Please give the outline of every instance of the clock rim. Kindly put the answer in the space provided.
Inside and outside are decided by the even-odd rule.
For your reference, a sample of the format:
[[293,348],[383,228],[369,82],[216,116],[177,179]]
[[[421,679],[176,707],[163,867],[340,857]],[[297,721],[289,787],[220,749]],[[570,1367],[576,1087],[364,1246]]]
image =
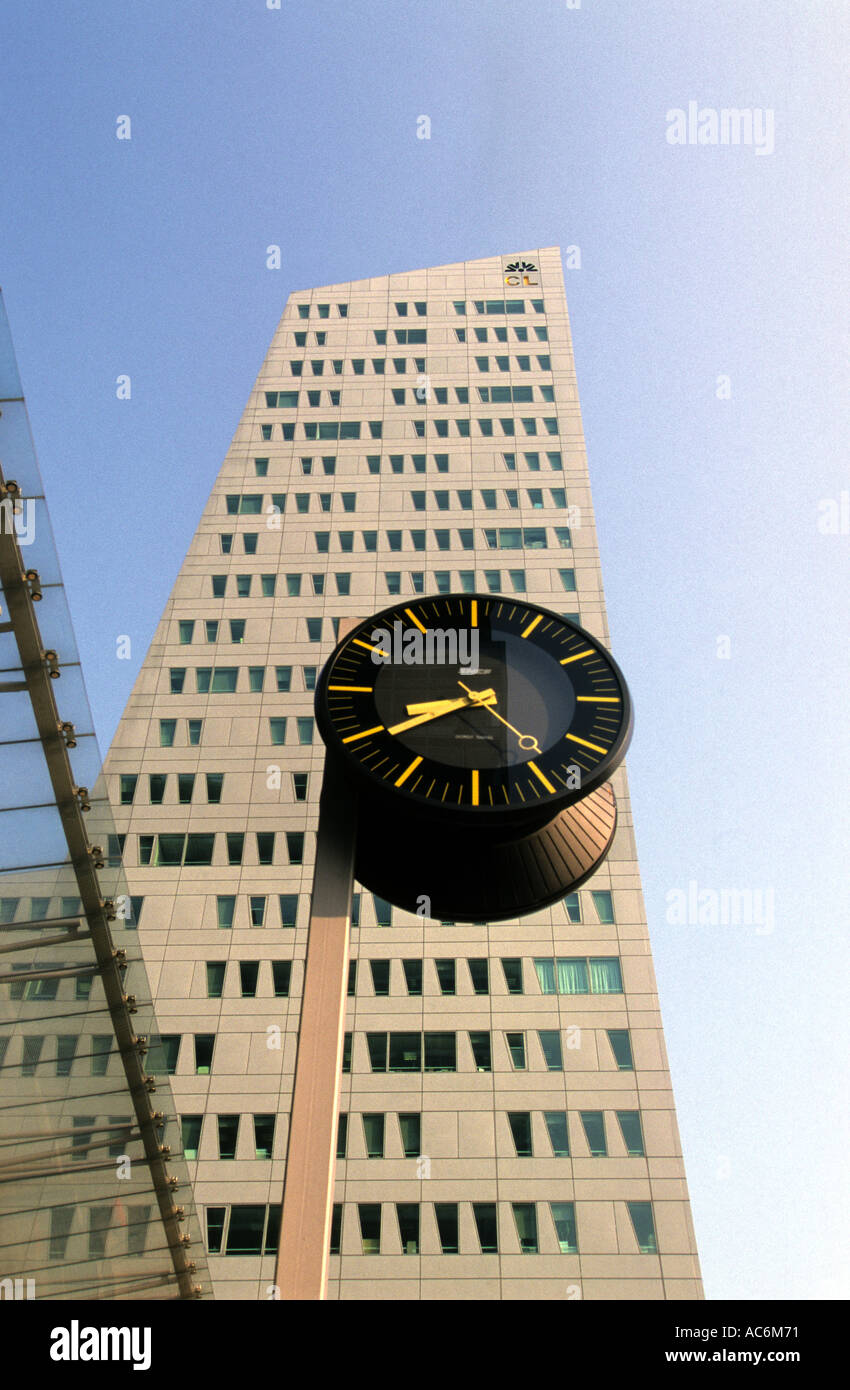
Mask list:
[[[327,753],[332,754],[347,780],[365,792],[387,800],[427,819],[438,818],[460,825],[464,822],[480,827],[529,822],[559,810],[575,804],[609,780],[624,759],[630,745],[634,726],[633,704],[630,691],[621,668],[606,647],[588,630],[557,613],[522,597],[475,592],[465,593],[454,591],[448,594],[415,595],[411,600],[400,598],[396,603],[360,620],[337,643],[325,661],[318,679],[314,699],[314,712],[318,728]],[[371,773],[344,747],[327,710],[327,690],[334,661],[356,634],[368,626],[379,626],[382,620],[402,616],[405,609],[423,603],[451,600],[514,603],[528,611],[552,618],[574,631],[600,651],[610,665],[619,684],[623,700],[623,716],[617,737],[605,756],[578,789],[566,790],[559,796],[548,796],[544,802],[501,806],[442,803],[429,803],[402,787],[396,787]]]

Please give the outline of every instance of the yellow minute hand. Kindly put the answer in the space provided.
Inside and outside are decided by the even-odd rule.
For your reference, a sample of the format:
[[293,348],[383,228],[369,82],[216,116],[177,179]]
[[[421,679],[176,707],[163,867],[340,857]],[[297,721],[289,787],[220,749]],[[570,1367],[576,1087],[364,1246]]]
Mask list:
[[518,730],[492,707],[494,702],[490,700],[485,701],[483,697],[472,691],[462,681],[457,683],[465,690],[471,698],[473,705],[482,704],[498,720],[517,736],[520,748],[524,751],[533,751],[540,755],[541,750],[538,742],[534,736],[522,733]]

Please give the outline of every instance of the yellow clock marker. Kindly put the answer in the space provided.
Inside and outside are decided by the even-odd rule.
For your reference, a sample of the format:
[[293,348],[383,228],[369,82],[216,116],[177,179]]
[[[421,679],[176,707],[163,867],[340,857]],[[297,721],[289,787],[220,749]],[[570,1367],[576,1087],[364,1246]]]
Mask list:
[[397,787],[401,786],[413,771],[420,765],[423,760],[421,756],[414,759],[395,781],[394,785]]
[[372,693],[373,693],[374,687],[360,687],[345,685],[328,685],[328,692]]
[[567,734],[565,738],[582,746],[597,752],[604,755],[608,750],[605,748],[571,734]]
[[576,696],[578,702],[601,703],[620,703],[619,697]]
[[383,731],[385,726],[380,725],[347,737],[342,739],[342,742],[346,744],[366,737],[375,733]]
[[352,644],[357,645],[371,652],[377,652],[379,649],[373,645],[359,639],[352,639]]
[[478,605],[477,600],[471,600],[471,617],[470,619],[472,628],[477,628],[478,624]]
[[424,634],[427,630],[415,615],[409,607],[404,610],[405,613],[420,631]]
[[521,633],[521,638],[527,638],[535,628],[542,620],[543,616],[542,614],[538,614],[527,626]]
[[549,793],[555,794],[556,789],[548,779],[532,760],[528,764],[529,769],[534,773]]
[[584,651],[576,653],[569,657],[561,660],[559,664],[566,665],[588,656],[593,656],[594,652],[592,650],[588,649]]
[[471,773],[471,780],[472,784],[471,788],[472,804],[477,806],[479,803],[479,772],[477,769],[473,769]]

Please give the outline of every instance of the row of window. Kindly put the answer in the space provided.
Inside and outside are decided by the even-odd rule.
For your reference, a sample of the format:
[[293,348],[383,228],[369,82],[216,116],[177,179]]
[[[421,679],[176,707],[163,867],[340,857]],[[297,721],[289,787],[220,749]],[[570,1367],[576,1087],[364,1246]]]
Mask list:
[[[324,377],[324,365],[329,362],[333,375],[343,375],[345,371],[345,359],[321,359],[311,359],[308,364],[304,359],[289,360],[290,375],[303,379],[305,366],[309,365],[312,377]],[[406,375],[410,370],[423,377],[426,373],[426,358],[393,357],[390,361],[395,375]],[[373,374],[379,376],[386,376],[387,359],[383,357],[369,359]],[[367,358],[350,358],[349,363],[354,376],[365,376]],[[532,370],[530,354],[519,354],[513,360],[518,371],[525,372]],[[511,358],[506,355],[497,355],[492,359],[499,372],[511,372]],[[552,370],[550,354],[537,354],[534,359],[538,369],[547,372]],[[491,359],[487,355],[473,358],[479,372],[489,372]],[[458,401],[468,402],[468,394],[457,396]],[[455,387],[455,391],[465,391],[469,388]],[[445,396],[436,395],[438,400],[445,400]],[[417,399],[427,399],[417,393]],[[434,388],[442,391],[448,388]],[[523,341],[527,341],[527,332]]]
[[[170,776],[176,786],[177,804],[191,804],[196,785],[204,777],[207,804],[220,804],[222,800],[225,773],[196,774],[192,773],[150,773],[148,777],[148,803],[154,805],[166,804],[166,793]],[[121,806],[134,804],[140,774],[119,774],[119,799]],[[309,774],[305,772],[290,772],[294,800],[301,802],[308,800]],[[259,863],[273,862],[272,858],[263,858],[264,853],[271,855],[273,851],[265,848],[269,842],[263,838],[265,831],[257,834]]]
[[[461,1204],[451,1202],[386,1204],[395,1214],[395,1227],[390,1236],[383,1226],[384,1253],[457,1255],[462,1254],[538,1254],[553,1249],[565,1254],[579,1254],[579,1242],[574,1201],[496,1203],[483,1201],[471,1203],[477,1246],[461,1249]],[[235,1204],[206,1207],[207,1248],[211,1255],[274,1255],[278,1247],[281,1206]],[[382,1203],[357,1203],[357,1226],[362,1255],[382,1254]],[[657,1254],[652,1202],[627,1200],[626,1207],[639,1253]],[[343,1204],[333,1204],[329,1254],[340,1255],[342,1242]],[[506,1223],[506,1207],[511,1207],[512,1225]],[[355,1216],[349,1205],[350,1220]]]
[[[457,1043],[455,1033],[367,1033],[367,1054],[372,1072],[457,1071]],[[106,1076],[111,1057],[117,1057],[114,1034],[53,1035],[56,1047],[52,1056],[44,1055],[45,1035],[21,1035],[21,1076],[34,1076],[38,1067],[53,1065],[57,1077],[69,1076],[76,1065],[78,1075],[86,1062],[91,1076]],[[558,1030],[536,1030],[537,1044],[532,1046],[525,1031],[505,1032],[507,1054],[513,1070],[528,1070],[529,1046],[533,1063],[532,1070],[563,1071],[562,1037]],[[175,1074],[183,1034],[165,1034],[151,1047],[146,1068],[150,1074]],[[468,1034],[473,1067],[465,1066],[460,1070],[493,1071],[491,1034],[486,1031],[473,1031]],[[626,1072],[635,1069],[628,1029],[605,1030],[617,1068]],[[207,1075],[211,1068],[215,1035],[197,1034],[194,1038],[194,1073]],[[275,997],[288,998],[291,984],[291,961],[271,961]],[[239,962],[243,997],[255,998],[260,962]],[[206,962],[209,997],[221,997],[226,962]],[[351,1072],[352,1034],[345,1033],[343,1073]],[[0,1035],[0,1067],[5,1065],[11,1037]],[[28,994],[29,998],[56,999],[55,990],[47,995]],[[567,1034],[568,1050],[574,1035]],[[86,979],[90,989],[92,978]]]
[[[509,327],[500,325],[473,326],[472,331],[477,342],[487,342],[491,333],[493,340],[504,343],[508,341]],[[530,333],[539,341],[548,341],[548,328],[544,325],[525,326],[513,323],[510,328],[516,341],[528,342]],[[408,330],[394,330],[396,343],[424,343],[426,330]],[[494,300],[490,301],[475,301],[475,305],[484,304],[484,309],[476,309],[476,313],[508,314],[517,315],[525,311],[521,308],[494,308],[488,312],[486,304],[503,305],[505,301]],[[374,341],[377,345],[386,346],[388,329],[372,329]],[[307,347],[308,331],[294,330],[294,342],[297,347]],[[327,347],[327,330],[314,331],[315,346]],[[467,342],[467,328],[455,328],[456,341]],[[523,302],[511,300],[507,302],[513,305]],[[533,304],[542,306],[543,301],[536,300]],[[307,318],[309,314],[301,314],[301,318]],[[455,311],[465,314],[465,309]],[[543,312],[542,308],[534,311]],[[330,315],[319,315],[325,318]]]
[[[412,470],[420,474],[427,471],[427,454],[409,454],[393,454],[388,456],[391,473],[398,474],[403,473],[405,456],[409,459]],[[435,453],[431,456],[437,473],[448,473],[450,468],[449,454]],[[365,455],[369,474],[380,475],[384,459],[379,455]],[[523,453],[523,460],[530,471],[540,471],[540,453],[532,451]],[[552,471],[563,471],[563,458],[559,451],[546,451],[546,457]],[[322,469],[326,476],[336,476],[337,456],[321,456]],[[256,502],[243,503],[237,493],[236,514],[258,514],[262,509],[256,507]],[[255,476],[267,477],[270,459],[266,457],[254,457]],[[302,476],[312,476],[315,459],[311,456],[300,456],[299,460]],[[281,513],[285,508],[286,494],[272,494],[272,503]],[[516,471],[516,455],[503,453],[502,459],[509,471]],[[232,493],[228,499],[228,511],[233,512]],[[468,460],[464,460],[464,466],[468,468]]]
[[[362,423],[368,424],[370,438],[377,440],[383,438],[383,420],[367,421],[340,421],[302,422],[303,438],[309,441],[360,440]],[[496,423],[504,437],[517,437],[516,420],[512,417],[477,417],[475,422],[481,438],[494,438]],[[559,435],[558,417],[520,417],[522,432],[527,438],[542,435]],[[472,420],[468,417],[456,417],[452,420],[431,418],[431,423],[437,438],[448,438],[453,423],[458,438],[471,439]],[[426,438],[426,420],[417,419],[404,421],[412,426],[414,438]],[[281,435],[284,441],[295,441],[295,423],[281,423]],[[269,442],[273,437],[274,422],[261,422],[261,437]],[[286,403],[283,398],[290,396],[297,397],[298,393],[279,392],[278,405],[297,405],[297,399]],[[331,392],[329,405],[339,406],[339,392]],[[320,405],[317,399],[312,405]]]
[[[371,1073],[406,1073],[489,1072],[493,1071],[493,1044],[490,1030],[475,1030],[460,1035],[450,1031],[400,1032],[370,1032],[365,1035],[366,1052],[358,1055],[358,1061],[368,1060]],[[530,1069],[528,1040],[525,1030],[496,1033],[497,1040],[504,1039],[507,1056],[514,1071],[534,1070],[563,1071],[560,1033],[555,1030],[538,1031],[540,1056],[531,1051],[532,1065]],[[151,1074],[175,1073],[177,1066],[182,1035],[164,1033],[148,1055],[147,1068]],[[194,1074],[210,1074],[216,1034],[194,1034]],[[344,1038],[342,1070],[345,1075],[351,1073],[354,1034],[346,1031]],[[623,1029],[607,1033],[616,1058],[618,1047],[624,1056]],[[458,1068],[458,1036],[463,1050],[462,1065]],[[465,1050],[464,1038],[469,1040],[469,1052]],[[364,1072],[367,1068],[359,1064],[357,1072]],[[628,1055],[631,1060],[631,1050],[628,1044]],[[560,1058],[561,1065],[553,1065]]]
[[[63,896],[58,899],[47,897],[0,897],[0,925],[43,921],[54,915],[64,919],[82,914],[82,905],[79,896]],[[593,917],[587,915],[588,896],[596,921],[606,926],[615,922],[613,898],[610,890],[600,889],[569,893],[562,901],[567,921],[573,924],[592,923]],[[352,894],[351,921],[353,927],[372,924],[362,910],[364,900],[371,902],[371,914],[377,927],[393,926],[393,909],[391,904],[377,895],[356,891]],[[523,994],[522,963],[520,959],[502,959],[502,964],[507,992],[513,994]],[[489,993],[488,960],[468,960],[474,994]],[[135,927],[140,922],[144,896],[128,895],[119,900],[121,918]],[[273,863],[275,832],[256,832],[257,864]],[[232,863],[243,864],[246,832],[226,832],[227,853],[234,855]],[[297,895],[278,895],[284,925],[295,926],[297,912]],[[559,979],[559,961],[554,962],[552,976],[540,970],[549,962],[536,961],[538,980],[543,993],[557,992],[550,985],[550,981]],[[403,962],[406,987],[408,994],[421,993],[414,985],[417,969],[422,962]],[[308,773],[292,773],[296,800],[305,799],[308,782]],[[164,789],[167,774],[150,774],[152,788],[156,778],[156,790]],[[127,836],[120,836],[122,849]],[[441,925],[455,925],[446,919]],[[30,969],[27,965],[12,969]],[[297,851],[297,843],[290,846]]]
[[[356,995],[359,965],[369,966],[369,979],[374,997],[386,997],[403,991],[398,987],[403,981],[404,991],[410,997],[422,997],[426,967],[430,970],[430,962],[419,958],[402,959],[394,968],[391,960],[384,958],[349,962],[347,993],[350,998]],[[555,962],[535,959],[534,964],[541,993],[609,993],[613,990],[600,988],[600,961],[591,962],[597,973],[588,973],[586,960],[572,958]],[[458,982],[458,962],[451,958],[433,959],[437,990],[443,996],[456,996]],[[479,996],[490,995],[490,961],[486,958],[465,958],[473,994]],[[213,998],[223,997],[227,961],[207,961],[206,966],[207,996]],[[256,997],[260,961],[238,962],[241,997]],[[508,994],[524,994],[521,957],[501,960]],[[217,896],[217,918],[219,929],[233,928],[236,896]],[[267,898],[261,894],[248,897],[248,919],[251,926],[263,926],[265,917]],[[558,990],[551,986],[561,979],[566,987]],[[285,992],[288,993],[288,962],[280,962],[287,967]],[[274,992],[278,994],[278,977],[275,973]],[[394,974],[399,965],[401,976]],[[391,991],[391,980],[397,986]]]
[[[276,1122],[276,1114],[253,1114],[252,1119],[252,1153],[243,1156],[261,1160],[272,1160]],[[218,1114],[216,1118],[218,1148],[217,1157],[222,1160],[236,1160],[241,1116],[237,1114]],[[183,1152],[186,1159],[194,1161],[198,1158],[204,1114],[181,1116]]]
[[[484,404],[531,403],[536,400],[546,403],[554,403],[554,386],[546,384],[510,386],[476,387],[479,402]],[[319,389],[309,389],[305,392],[297,390],[264,391],[266,408],[304,409],[304,394],[307,406],[313,408],[341,406],[341,389],[330,389],[324,393]],[[449,405],[449,387],[432,386],[428,378],[423,376],[421,383],[414,388],[391,388],[392,404],[402,406],[410,402],[426,403],[433,401],[439,405]],[[454,399],[457,404],[466,405],[470,403],[469,386],[454,386]],[[340,435],[344,438],[360,436]],[[323,364],[315,363],[314,368]],[[300,371],[294,374],[300,376]]]
[[[569,1113],[563,1110],[542,1111],[537,1121],[532,1112],[507,1112],[496,1121],[507,1126],[517,1157],[561,1158],[582,1157],[581,1146],[577,1155],[571,1150]],[[401,1156],[392,1125],[387,1126],[387,1116],[382,1113],[363,1113],[360,1117],[362,1124],[363,1147],[367,1159]],[[604,1111],[577,1111],[588,1154],[592,1157],[609,1157]],[[646,1156],[640,1112],[636,1110],[617,1110],[615,1114],[627,1155],[633,1158]],[[403,1157],[418,1157],[421,1153],[421,1114],[399,1114],[397,1118]],[[339,1117],[336,1155],[338,1159],[365,1156],[360,1152],[351,1155],[348,1150],[352,1132],[349,1114],[341,1113]],[[390,1138],[390,1153],[386,1153],[386,1140]],[[572,1117],[575,1126],[576,1113]],[[236,1156],[228,1153],[224,1157]]]
[[[569,527],[554,527],[554,543],[550,548],[546,527],[504,527],[500,528],[482,528],[484,543],[487,549],[544,549],[572,548],[571,533]],[[251,598],[254,574],[236,574],[235,579],[236,598]],[[450,529],[434,529],[432,533],[437,550],[448,551],[453,548]],[[342,530],[333,533],[342,553],[354,552],[354,531]],[[227,598],[227,574],[210,575],[213,598]],[[260,597],[275,597],[277,574],[262,574],[260,578]],[[474,529],[457,529],[458,541],[454,549],[475,550]],[[385,531],[386,543],[391,553],[403,550],[403,530],[389,529]],[[375,553],[378,548],[378,530],[360,531],[364,552]],[[318,553],[329,554],[331,531],[313,531],[315,547]],[[426,530],[411,529],[409,546],[416,552],[426,551]]]
[[[517,489],[501,489],[501,500],[497,489],[479,489],[479,494],[483,508],[496,511],[501,505],[517,511],[520,506],[520,495]],[[233,515],[262,515],[262,494],[226,494],[227,513]],[[297,514],[309,514],[312,500],[319,504],[312,509],[325,513],[331,512],[334,494],[330,492],[296,492],[294,496]],[[473,489],[458,489],[455,494],[457,506],[462,510],[473,510]],[[432,494],[434,507],[439,510],[449,510],[452,504],[449,490],[434,490]],[[542,488],[526,489],[528,505],[534,509],[543,509],[546,504]],[[549,493],[551,507],[562,510],[568,507],[564,488],[550,488]],[[336,494],[341,500],[343,512],[352,513],[356,511],[357,493],[344,491]],[[241,532],[245,553],[256,553],[258,533]],[[427,494],[423,491],[411,491],[410,498],[414,510],[425,510],[427,506]],[[285,493],[272,495],[271,507],[282,514],[285,510],[287,497]],[[396,474],[403,471],[404,455],[389,455],[391,468]],[[416,472],[424,473],[426,455],[411,456]],[[232,553],[232,532],[222,546],[223,553]],[[422,460],[421,467],[416,467],[416,459]]]
[[[541,472],[541,453],[537,451],[523,451],[521,456],[524,466],[531,472]],[[365,454],[368,473],[375,475],[380,474],[385,460],[382,455]],[[561,451],[547,450],[544,455],[552,471],[563,472],[563,459]],[[432,457],[436,471],[447,474],[450,470],[450,455],[435,452]],[[409,454],[413,471],[420,473],[426,471],[427,454]],[[506,471],[517,472],[517,455],[513,452],[502,452],[500,456]],[[335,456],[320,456],[324,473],[329,476],[335,476],[337,460]],[[254,458],[256,476],[264,477],[268,475],[269,457]],[[313,476],[313,456],[300,456],[299,460],[302,474],[306,476]],[[390,465],[392,473],[402,473],[404,453],[390,456]],[[272,494],[272,512],[276,506],[279,512],[284,511],[286,494]],[[271,439],[272,425],[263,425],[264,438]],[[469,459],[460,459],[464,471],[469,469]],[[358,456],[352,455],[348,461],[356,460]],[[288,469],[290,460],[284,460]],[[292,430],[292,426],[283,427]]]
[[[287,725],[292,724],[295,728],[298,745],[309,746],[313,744],[314,734],[314,720],[312,716],[296,716],[293,720],[286,717],[269,718],[269,741],[274,746],[283,746],[287,741]],[[174,747],[175,743],[178,721],[174,719],[159,719],[159,747]],[[200,737],[203,720],[187,720],[188,746],[195,746],[200,743]]]
[[[320,304],[315,305],[319,319],[325,319],[329,318],[331,308],[330,304]],[[307,303],[298,304],[298,313],[300,318],[305,319],[310,318],[311,306]],[[348,317],[348,303],[337,303],[336,307],[339,317]]]
[[[373,1159],[418,1158],[422,1153],[422,1113],[400,1113],[394,1116],[381,1113],[361,1113],[362,1143],[350,1152],[354,1117],[344,1112],[338,1116],[336,1157],[342,1161],[350,1157]],[[570,1113],[564,1110],[542,1111],[537,1122],[532,1112],[509,1112],[499,1116],[498,1123],[505,1124],[517,1157],[568,1158],[575,1156],[570,1146]],[[254,1114],[252,1118],[252,1138],[244,1143],[242,1157],[264,1160],[272,1159],[276,1121],[275,1114]],[[580,1121],[588,1155],[592,1157],[609,1157],[604,1111],[581,1110],[572,1116]],[[219,1114],[215,1116],[217,1145],[215,1157],[224,1161],[236,1161],[242,1115],[238,1114]],[[644,1157],[645,1149],[640,1112],[636,1110],[619,1110],[614,1112],[628,1157]],[[184,1157],[194,1161],[198,1159],[204,1119],[203,1113],[181,1117]],[[128,1120],[123,1131],[116,1129],[120,1122],[111,1118],[110,1125],[115,1129],[114,1152],[120,1154],[128,1140]],[[75,1157],[84,1156],[76,1148],[92,1141],[90,1136],[74,1134]],[[87,1121],[75,1118],[74,1126]],[[88,1124],[93,1125],[95,1120],[89,1116]]]
[[69,1241],[76,1236],[87,1235],[87,1254],[89,1259],[115,1258],[126,1253],[131,1256],[144,1254],[151,1220],[159,1227],[159,1211],[154,1203],[140,1204],[117,1197],[112,1203],[82,1206],[72,1204],[50,1208],[50,1218],[48,1252],[50,1260],[63,1261],[67,1259]]
[[[192,866],[211,866],[214,861],[216,832],[191,832],[187,834],[177,833],[139,834],[139,862],[141,866],[159,867]],[[286,831],[284,835],[287,848],[287,862],[291,865],[301,865],[304,861],[305,831]],[[226,861],[230,865],[241,864],[244,851],[245,832],[223,832],[225,845]],[[275,832],[261,832],[257,838],[267,855],[274,855]],[[259,862],[272,863],[274,858],[268,857]],[[295,925],[294,920],[281,925]],[[262,921],[251,924],[263,925]]]

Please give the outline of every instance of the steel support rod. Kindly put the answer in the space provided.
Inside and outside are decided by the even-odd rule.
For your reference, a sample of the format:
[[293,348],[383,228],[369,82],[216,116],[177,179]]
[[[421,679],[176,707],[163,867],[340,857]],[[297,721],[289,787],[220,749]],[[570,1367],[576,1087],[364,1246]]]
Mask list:
[[288,1144],[276,1278],[281,1300],[321,1300],[326,1297],[349,953],[350,916],[356,831],[355,800],[331,760],[327,757],[321,794],[306,964]]

